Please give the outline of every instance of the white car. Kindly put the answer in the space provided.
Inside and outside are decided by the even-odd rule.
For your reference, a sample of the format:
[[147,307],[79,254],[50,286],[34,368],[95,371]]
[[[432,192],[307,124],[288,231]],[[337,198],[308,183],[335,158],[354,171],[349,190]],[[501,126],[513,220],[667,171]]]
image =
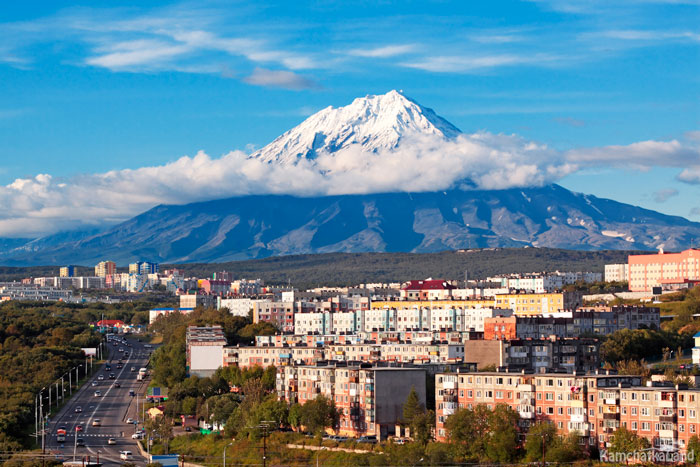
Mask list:
[[132,439],[134,439],[138,440],[143,439],[144,435],[142,432],[138,432],[131,435]]
[[130,417],[128,419],[127,417],[126,423],[128,424],[132,424],[134,423],[134,419]]
[[132,458],[132,454],[131,451],[121,451],[120,454],[120,459],[124,460],[128,460]]
[[95,397],[101,397],[101,391],[95,391],[94,394]]

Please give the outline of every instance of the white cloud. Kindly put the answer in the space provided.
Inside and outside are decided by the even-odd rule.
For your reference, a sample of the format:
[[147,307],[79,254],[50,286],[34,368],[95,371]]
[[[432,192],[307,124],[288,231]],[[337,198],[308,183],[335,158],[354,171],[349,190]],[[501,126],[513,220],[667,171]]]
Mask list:
[[409,53],[415,51],[415,46],[411,44],[406,44],[402,45],[392,45],[368,49],[353,49],[348,52],[350,55],[362,57],[377,58],[385,58],[392,57]]
[[461,55],[441,56],[432,56],[412,61],[404,62],[400,64],[405,67],[419,69],[432,72],[466,73],[507,66],[524,65],[541,65],[557,61],[558,57],[546,54],[525,54],[521,55],[513,54],[495,54],[493,55],[483,55],[465,56]]
[[269,87],[276,87],[293,90],[310,89],[319,88],[318,84],[314,81],[310,79],[294,73],[290,71],[278,70],[270,70],[262,68],[255,68],[252,74],[243,80],[250,84]]
[[[674,140],[669,142],[648,141],[622,146],[580,149],[563,152],[518,136],[480,132],[447,141],[435,136],[409,136],[403,139],[400,148],[367,153],[358,146],[351,146],[334,153],[318,153],[314,159],[302,159],[294,164],[265,163],[238,150],[214,159],[203,152],[164,165],[77,176],[70,179],[56,179],[46,174],[20,179],[0,188],[0,236],[36,236],[71,228],[123,221],[158,204],[177,204],[250,194],[293,194],[301,196],[406,191],[433,191],[459,187],[466,189],[501,189],[549,184],[579,170],[613,166],[642,169],[654,166],[687,167],[678,178],[689,183],[700,183],[700,159],[696,150]],[[676,194],[674,189],[654,194],[661,203]]]

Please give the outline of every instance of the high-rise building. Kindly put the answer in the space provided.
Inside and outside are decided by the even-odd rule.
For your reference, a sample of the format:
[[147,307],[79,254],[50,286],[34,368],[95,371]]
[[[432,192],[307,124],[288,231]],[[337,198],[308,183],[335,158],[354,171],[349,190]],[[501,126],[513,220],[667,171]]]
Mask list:
[[159,263],[154,263],[143,261],[139,261],[137,262],[129,264],[129,274],[153,274],[158,273],[159,269]]
[[75,273],[75,267],[73,266],[66,266],[60,268],[60,272],[59,273],[60,277],[74,277]]
[[106,277],[112,275],[116,273],[116,263],[109,261],[102,261],[95,266],[95,275],[98,277]]

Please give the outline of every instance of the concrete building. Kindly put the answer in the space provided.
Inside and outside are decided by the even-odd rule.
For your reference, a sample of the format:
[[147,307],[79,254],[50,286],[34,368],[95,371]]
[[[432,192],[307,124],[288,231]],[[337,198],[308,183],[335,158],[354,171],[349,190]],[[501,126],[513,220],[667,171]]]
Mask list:
[[59,272],[59,276],[62,277],[73,277],[75,274],[75,267],[73,266],[65,266],[60,268]]
[[292,403],[297,402],[302,404],[317,397],[323,395],[333,401],[340,412],[339,434],[349,436],[376,436],[380,440],[394,434],[396,425],[401,421],[403,406],[412,388],[417,392],[420,404],[426,405],[426,369],[415,368],[374,367],[370,365],[346,365],[337,363],[329,364],[284,366],[279,368],[277,376],[277,392],[280,399]]
[[256,303],[261,303],[268,300],[263,299],[243,298],[227,298],[217,297],[217,309],[226,308],[228,309],[231,315],[246,317],[253,312]]
[[562,338],[572,338],[588,334],[607,335],[622,329],[660,329],[660,309],[655,307],[624,306],[585,308],[576,311],[565,312],[542,316],[518,316],[486,318],[484,326],[484,339],[510,339],[547,338],[551,336]]
[[215,295],[195,294],[184,294],[180,296],[180,309],[192,309],[198,307],[211,308],[215,308],[217,303],[217,298]]
[[186,335],[186,356],[187,374],[202,377],[207,377],[212,376],[217,369],[222,366],[224,352],[223,350],[227,343],[221,326],[201,327],[193,326],[189,326]]
[[624,282],[628,281],[629,264],[605,264],[605,279],[603,279],[607,282]]
[[436,436],[443,441],[447,435],[444,421],[460,407],[470,408],[482,404],[492,407],[500,403],[507,404],[520,413],[520,428],[525,431],[535,422],[545,421],[554,424],[561,434],[578,433],[582,443],[605,450],[618,427],[624,427],[649,440],[655,455],[668,455],[670,459],[684,452],[691,437],[696,435],[700,429],[700,390],[649,382],[643,387],[640,376],[610,375],[579,375],[545,374],[539,375],[504,373],[451,373],[436,374]]
[[661,287],[666,283],[682,283],[686,281],[700,281],[700,249],[691,249],[678,253],[666,253],[662,251],[657,254],[643,255],[632,255],[628,256],[629,278],[629,291],[651,291],[655,287]]
[[563,310],[573,310],[579,307],[582,302],[580,293],[576,292],[561,292],[557,293],[545,293],[541,294],[533,293],[514,293],[496,296],[494,308],[507,308],[513,310],[516,315],[530,315],[549,314],[556,313]]
[[427,280],[414,280],[410,281],[401,288],[401,298],[412,300],[442,300],[449,299],[452,295],[452,290],[457,287],[444,280],[435,280],[429,279]]
[[109,261],[102,261],[95,266],[95,276],[101,277],[105,277],[116,273],[116,263]]
[[284,301],[262,301],[254,304],[253,311],[253,319],[254,323],[265,321],[272,322],[281,332],[294,332],[294,302]]

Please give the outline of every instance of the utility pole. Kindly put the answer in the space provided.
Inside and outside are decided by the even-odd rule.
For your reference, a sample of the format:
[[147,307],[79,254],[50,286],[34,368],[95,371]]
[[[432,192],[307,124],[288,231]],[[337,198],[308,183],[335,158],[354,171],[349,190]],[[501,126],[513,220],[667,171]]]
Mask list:
[[72,396],[72,369],[68,371],[69,379],[69,396]]
[[51,391],[51,384],[48,385],[49,401],[49,405],[48,403],[49,408],[49,412],[50,412],[52,404]]

